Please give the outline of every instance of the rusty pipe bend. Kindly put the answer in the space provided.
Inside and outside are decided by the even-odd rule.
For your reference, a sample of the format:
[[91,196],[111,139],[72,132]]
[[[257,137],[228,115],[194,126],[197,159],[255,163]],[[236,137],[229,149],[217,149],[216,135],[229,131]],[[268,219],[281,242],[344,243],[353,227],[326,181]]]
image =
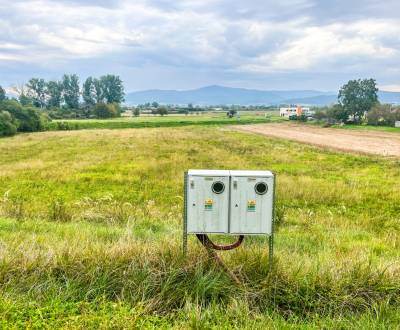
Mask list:
[[238,247],[242,244],[244,237],[244,235],[239,235],[239,236],[238,240],[234,243],[229,245],[220,245],[213,243],[210,239],[207,234],[196,234],[196,235],[199,240],[206,248],[210,248],[216,250],[230,250],[234,249]]

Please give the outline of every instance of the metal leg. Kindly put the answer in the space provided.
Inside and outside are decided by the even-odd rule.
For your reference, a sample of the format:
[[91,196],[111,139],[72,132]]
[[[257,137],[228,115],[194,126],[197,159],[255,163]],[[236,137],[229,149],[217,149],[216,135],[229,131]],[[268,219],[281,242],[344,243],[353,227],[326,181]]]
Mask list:
[[185,231],[183,234],[183,255],[186,259],[187,253],[187,234]]
[[186,257],[187,253],[187,172],[185,172],[184,175],[184,199],[183,218],[183,256]]
[[269,236],[269,250],[268,267],[269,271],[273,270],[272,269],[273,261],[273,234]]
[[269,237],[269,264],[268,266],[270,272],[272,269],[273,264],[274,236],[274,231],[275,213],[276,193],[276,175],[277,174],[273,173],[273,204],[272,217],[271,230],[271,234]]

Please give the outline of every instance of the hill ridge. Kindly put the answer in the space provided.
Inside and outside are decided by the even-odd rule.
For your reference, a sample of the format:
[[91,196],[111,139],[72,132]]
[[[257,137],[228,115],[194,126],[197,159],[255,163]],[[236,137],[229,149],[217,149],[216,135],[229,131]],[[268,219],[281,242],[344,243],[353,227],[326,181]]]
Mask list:
[[[209,85],[199,88],[186,90],[162,89],[151,89],[127,93],[126,98],[126,104],[131,105],[140,104],[154,101],[163,104],[187,104],[191,103],[197,105],[227,105],[231,104],[246,105],[268,105],[291,104],[316,105],[328,105],[336,102],[338,93],[306,89],[304,90],[264,90],[235,87],[228,87],[217,85]],[[379,94],[380,101],[386,103],[400,103],[400,92],[394,92],[380,91]]]

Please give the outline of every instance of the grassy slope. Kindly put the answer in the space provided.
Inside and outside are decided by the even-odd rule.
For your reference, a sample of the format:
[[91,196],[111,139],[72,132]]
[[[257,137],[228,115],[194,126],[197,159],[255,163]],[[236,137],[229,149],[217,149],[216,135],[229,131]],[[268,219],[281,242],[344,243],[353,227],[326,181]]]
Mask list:
[[[233,327],[264,328],[268,325],[278,327],[394,328],[400,321],[399,305],[400,293],[399,275],[400,241],[399,227],[400,183],[399,162],[370,156],[347,155],[325,151],[308,146],[209,127],[187,127],[138,130],[111,130],[37,133],[0,140],[0,210],[3,218],[0,222],[0,325],[22,325],[60,327],[121,327],[129,325],[171,327]],[[276,265],[274,274],[267,275],[266,239],[248,238],[243,248],[221,255],[245,283],[245,288],[236,288],[223,273],[210,264],[199,245],[191,238],[188,261],[183,260],[180,253],[182,190],[182,172],[188,168],[227,168],[272,169],[278,173],[278,215],[280,220],[276,237]]]

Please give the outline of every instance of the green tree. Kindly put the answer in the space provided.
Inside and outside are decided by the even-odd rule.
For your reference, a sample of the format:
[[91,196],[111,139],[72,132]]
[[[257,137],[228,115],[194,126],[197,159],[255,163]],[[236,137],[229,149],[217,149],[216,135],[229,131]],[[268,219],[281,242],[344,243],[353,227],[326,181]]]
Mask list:
[[339,104],[336,104],[331,107],[328,108],[326,112],[326,115],[328,119],[332,119],[334,121],[346,122],[348,120],[350,113],[346,108]]
[[21,105],[26,106],[32,106],[33,104],[33,103],[32,99],[28,96],[24,94],[21,94],[18,99],[21,104]]
[[60,108],[62,99],[63,88],[63,84],[61,82],[57,81],[48,81],[46,84],[47,105],[48,108]]
[[371,111],[368,112],[367,118],[367,122],[369,125],[384,126],[394,126],[396,121],[400,120],[400,108],[394,107],[388,104],[380,105],[382,104],[378,104],[373,107]]
[[133,111],[133,115],[136,117],[140,116],[140,108],[139,107],[135,107]]
[[159,106],[157,110],[157,113],[161,115],[162,116],[166,115],[168,114],[168,110],[167,108],[163,106]]
[[7,99],[5,90],[1,87],[3,86],[0,86],[0,102],[5,100]]
[[102,83],[101,79],[94,78],[93,81],[95,95],[95,99],[96,103],[104,103],[105,100],[103,83]]
[[317,120],[322,120],[326,118],[327,116],[326,112],[322,109],[317,109],[313,117]]
[[95,116],[102,119],[111,118],[119,116],[119,110],[115,104],[98,103],[95,105],[94,112]]
[[78,109],[79,107],[80,90],[79,83],[79,77],[75,74],[70,75],[64,74],[62,81],[63,92],[63,96],[65,104],[68,109]]
[[88,106],[94,106],[97,100],[96,99],[96,90],[94,80],[92,77],[88,77],[83,84],[82,89],[82,95],[84,103]]
[[359,79],[357,80],[351,80],[346,84],[342,86],[339,92],[338,99],[340,105],[345,109],[348,114],[352,116],[355,122],[360,122],[364,115],[366,113],[371,110],[374,105],[378,103],[378,94],[377,96],[378,89],[376,86],[376,81],[373,79]]
[[17,130],[23,132],[33,132],[42,130],[44,125],[43,120],[39,113],[35,108],[29,107],[23,107],[18,101],[14,100],[3,101],[0,105],[0,111],[5,111],[9,113],[13,118],[17,124]]
[[28,96],[28,92],[25,84],[20,84],[22,85],[16,85],[12,86],[12,90],[18,95],[18,99],[19,103],[23,106],[28,106],[33,105],[33,103],[32,99]]
[[0,137],[5,136],[11,136],[15,134],[17,130],[16,124],[9,112],[5,111],[0,111]]
[[33,79],[30,79],[26,86],[28,91],[27,93],[29,97],[33,100],[33,104],[35,107],[39,107],[41,108],[45,107],[46,103],[46,83],[44,79],[35,78],[31,78]]
[[102,89],[102,93],[106,102],[109,103],[116,103],[121,104],[124,100],[124,94],[125,96],[124,90],[123,83],[119,76],[113,75],[107,74],[109,75],[102,76],[100,79]]

